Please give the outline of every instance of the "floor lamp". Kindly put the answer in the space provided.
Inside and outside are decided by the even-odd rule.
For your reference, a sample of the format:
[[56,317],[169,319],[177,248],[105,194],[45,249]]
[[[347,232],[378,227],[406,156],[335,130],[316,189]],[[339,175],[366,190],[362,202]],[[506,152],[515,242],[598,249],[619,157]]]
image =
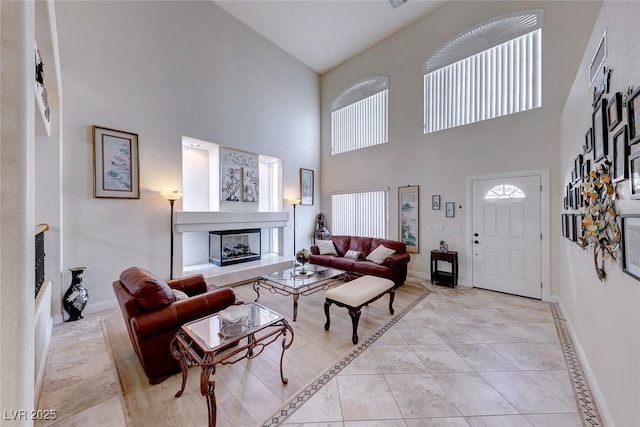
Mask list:
[[173,225],[173,217],[174,205],[175,201],[180,199],[183,197],[183,193],[176,190],[171,191],[165,191],[160,193],[165,199],[169,201],[171,210],[170,235],[170,279],[173,279],[173,260],[174,248]]
[[294,258],[296,255],[296,205],[300,204],[301,200],[302,199],[289,199],[288,201],[293,207],[293,250]]

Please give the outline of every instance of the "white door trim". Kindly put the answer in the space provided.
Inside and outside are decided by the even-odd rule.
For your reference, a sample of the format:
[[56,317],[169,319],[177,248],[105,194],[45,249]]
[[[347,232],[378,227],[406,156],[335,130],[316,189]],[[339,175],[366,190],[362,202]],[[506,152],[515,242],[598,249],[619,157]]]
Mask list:
[[472,182],[476,180],[496,179],[529,176],[539,176],[542,187],[540,212],[542,240],[541,241],[541,258],[542,301],[556,301],[551,297],[550,288],[550,183],[550,173],[549,169],[534,170],[485,175],[468,176],[465,181],[466,205],[468,206],[467,213],[465,220],[465,237],[466,243],[465,248],[466,270],[466,276],[468,279],[468,285],[473,287],[473,267],[471,262],[473,255],[472,243],[473,239],[472,231],[473,227],[473,203]]

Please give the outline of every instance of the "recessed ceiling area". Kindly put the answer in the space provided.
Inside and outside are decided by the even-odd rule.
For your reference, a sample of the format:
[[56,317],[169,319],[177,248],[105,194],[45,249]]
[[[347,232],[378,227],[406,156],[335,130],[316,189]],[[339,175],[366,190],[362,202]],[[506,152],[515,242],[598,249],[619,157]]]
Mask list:
[[391,5],[388,0],[314,0],[304,1],[252,0],[243,1],[221,0],[214,3],[267,39],[320,74],[324,73],[433,11],[447,0],[410,0],[395,9]]

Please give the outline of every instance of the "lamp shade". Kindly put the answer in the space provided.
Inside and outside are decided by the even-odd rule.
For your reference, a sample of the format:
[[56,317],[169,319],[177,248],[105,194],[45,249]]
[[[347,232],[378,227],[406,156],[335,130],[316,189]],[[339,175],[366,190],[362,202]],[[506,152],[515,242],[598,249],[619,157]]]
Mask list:
[[299,199],[287,199],[287,202],[292,205],[297,205],[301,203],[301,199],[297,198]]
[[178,190],[173,190],[171,191],[162,191],[161,193],[162,197],[169,201],[173,201],[181,199],[183,196],[183,192],[177,191]]

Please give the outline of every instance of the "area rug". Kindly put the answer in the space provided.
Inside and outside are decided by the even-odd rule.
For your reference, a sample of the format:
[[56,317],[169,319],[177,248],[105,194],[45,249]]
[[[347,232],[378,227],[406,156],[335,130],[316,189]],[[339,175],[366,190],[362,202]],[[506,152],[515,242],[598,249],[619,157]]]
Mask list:
[[[162,383],[152,386],[148,382],[133,350],[121,315],[102,320],[102,327],[117,373],[120,389],[122,407],[128,426],[169,425],[198,426],[202,424],[202,419],[206,420],[206,405],[199,391],[199,376],[194,373],[189,376],[184,395],[179,399],[172,397],[180,387],[181,375],[173,375]],[[241,411],[234,407],[226,407],[222,399],[218,399],[218,425],[259,425],[269,418],[274,419],[270,414],[277,409],[277,418],[268,425],[276,425],[284,420],[282,404],[288,407],[284,414],[290,414],[310,397],[327,381],[361,353],[430,293],[420,280],[406,280],[412,289],[403,304],[399,304],[395,315],[386,317],[387,321],[381,326],[368,328],[368,332],[363,333],[359,345],[349,347],[346,355],[337,354],[324,365],[331,367],[317,370],[319,377],[307,376],[315,379],[313,385],[298,381],[297,388],[289,393],[279,402],[268,408],[257,419],[252,412],[253,423],[247,414],[236,415]],[[234,375],[242,377],[243,366],[234,365],[224,369],[239,369]],[[336,318],[336,327],[340,321],[351,326],[348,316],[341,316],[346,319]],[[265,356],[253,360],[254,367],[265,362]],[[387,313],[386,303],[381,303],[377,309]],[[224,372],[220,371],[215,376],[222,375],[221,384],[231,376],[224,377]],[[231,420],[224,416],[231,413],[241,418]],[[240,295],[246,300],[253,296],[252,291],[246,295]],[[318,302],[307,297],[301,303]],[[283,298],[289,310],[289,300]],[[302,311],[306,317],[308,311]],[[363,339],[367,334],[371,335]]]
[[425,293],[401,311],[393,316],[388,322],[378,328],[367,338],[350,351],[334,365],[315,379],[274,413],[272,417],[266,422],[261,425],[264,427],[271,427],[278,426],[289,417],[306,402],[327,383],[346,367],[364,351],[416,306],[426,298],[432,291],[425,289]]

